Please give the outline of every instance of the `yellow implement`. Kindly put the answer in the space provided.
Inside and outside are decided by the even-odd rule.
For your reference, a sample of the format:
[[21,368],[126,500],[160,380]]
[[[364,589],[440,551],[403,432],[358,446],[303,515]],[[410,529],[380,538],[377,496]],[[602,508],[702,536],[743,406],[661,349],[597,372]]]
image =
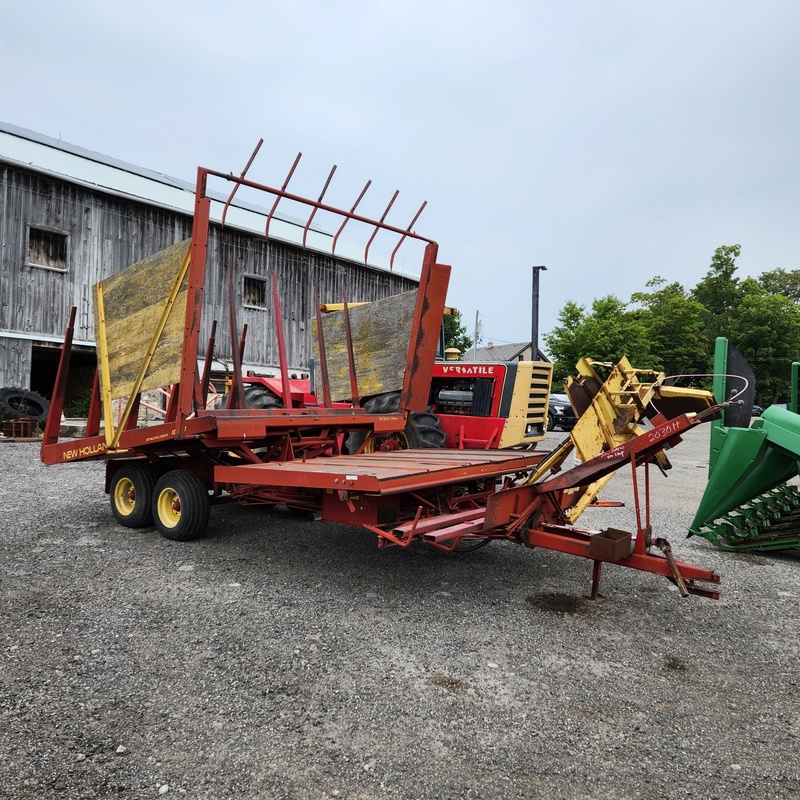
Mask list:
[[[643,433],[645,429],[639,424],[644,420],[669,419],[684,413],[696,413],[714,405],[714,397],[711,392],[664,384],[665,373],[633,368],[625,357],[616,365],[582,358],[576,366],[577,376],[568,379],[565,388],[578,419],[568,438],[548,456],[525,482],[534,484],[547,475],[559,471],[568,457],[573,454],[579,461],[587,461]],[[594,500],[611,477],[612,473],[587,486],[569,490],[566,517],[572,525]],[[662,449],[654,456],[657,463],[664,471],[672,467]],[[600,377],[594,367],[612,368],[605,382]]]

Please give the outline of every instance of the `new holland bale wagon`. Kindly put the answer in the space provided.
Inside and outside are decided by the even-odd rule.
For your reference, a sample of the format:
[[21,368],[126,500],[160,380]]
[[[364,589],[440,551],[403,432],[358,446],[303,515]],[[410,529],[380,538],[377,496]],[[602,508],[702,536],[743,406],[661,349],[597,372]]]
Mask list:
[[[98,365],[84,438],[61,442],[58,431],[67,385],[75,310],[69,323],[40,454],[47,465],[85,459],[104,459],[112,513],[121,525],[133,528],[154,526],[168,539],[186,541],[204,534],[211,508],[233,502],[262,502],[315,511],[322,519],[357,525],[374,532],[380,545],[406,547],[417,542],[447,551],[496,539],[583,556],[593,562],[592,596],[596,597],[603,563],[612,563],[668,577],[682,592],[717,597],[719,576],[711,570],[676,561],[666,540],[653,536],[649,502],[649,465],[687,429],[719,413],[708,393],[682,394],[621,365],[604,384],[588,368],[570,390],[582,412],[575,438],[583,464],[564,470],[566,448],[549,453],[527,449],[476,449],[433,447],[380,447],[380,442],[405,433],[405,445],[415,444],[414,428],[437,425],[435,414],[428,410],[436,352],[451,267],[439,262],[437,242],[404,228],[338,208],[232,174],[198,168],[192,238],[125,269],[94,287]],[[231,187],[226,209],[242,186],[274,199],[267,226],[278,201],[286,199],[311,209],[307,227],[318,211],[380,231],[424,245],[419,290],[364,309],[349,308],[346,297],[336,322],[323,320],[317,295],[315,320],[318,403],[295,403],[284,344],[277,278],[273,272],[273,306],[281,376],[281,403],[258,409],[246,407],[241,361],[246,339],[237,326],[232,277],[229,316],[233,380],[225,408],[207,408],[216,323],[212,326],[203,369],[197,363],[212,204],[207,187],[212,180]],[[638,498],[636,531],[587,531],[573,525],[575,510],[619,467],[630,467]],[[138,413],[145,392],[170,386],[164,420],[139,428]],[[396,408],[378,410],[367,400],[396,391]],[[344,442],[356,434],[362,440],[355,453],[348,453]],[[652,424],[646,432],[637,424],[645,416]],[[643,470],[643,498],[636,484]]]

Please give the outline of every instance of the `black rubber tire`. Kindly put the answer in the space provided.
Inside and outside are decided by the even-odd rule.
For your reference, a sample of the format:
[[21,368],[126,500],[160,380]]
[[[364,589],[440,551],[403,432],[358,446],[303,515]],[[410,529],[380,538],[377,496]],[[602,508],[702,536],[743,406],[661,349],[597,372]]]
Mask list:
[[0,391],[0,419],[13,420],[24,418],[36,419],[42,429],[45,426],[50,405],[49,401],[40,395],[29,390],[18,388],[5,388]]
[[153,492],[156,481],[152,467],[145,462],[131,462],[120,467],[113,475],[110,485],[110,497],[112,513],[118,524],[130,528],[139,528],[148,527],[153,524],[152,505]]
[[175,541],[189,541],[199,538],[205,532],[210,514],[210,496],[204,483],[193,472],[180,469],[171,471],[162,476],[155,484],[152,501],[152,515],[155,526],[163,537]]
[[547,431],[549,432],[555,430],[556,425],[555,424],[555,420],[553,415],[548,411],[548,418]]
[[446,435],[442,429],[440,419],[430,412],[410,412],[405,427],[405,433],[410,448],[444,448]]
[[247,408],[262,409],[277,408],[282,407],[282,402],[275,394],[265,387],[258,385],[245,385],[245,399]]
[[400,400],[400,392],[388,392],[371,398],[364,403],[364,407],[367,412],[371,414],[394,413],[399,410]]
[[[405,426],[404,435],[409,448],[444,448],[446,435],[441,427],[441,422],[436,415],[430,412],[410,412]],[[382,414],[395,413],[399,410],[400,400],[400,392],[390,392],[370,398],[364,404],[364,409],[371,414]],[[344,449],[349,454],[355,454],[363,443],[367,435],[364,431],[352,431],[345,439]]]
[[[282,400],[270,390],[263,386],[252,384],[245,384],[244,390],[245,396],[245,408],[261,409],[278,408],[282,407]],[[217,408],[227,408],[229,393],[225,393],[217,402]]]

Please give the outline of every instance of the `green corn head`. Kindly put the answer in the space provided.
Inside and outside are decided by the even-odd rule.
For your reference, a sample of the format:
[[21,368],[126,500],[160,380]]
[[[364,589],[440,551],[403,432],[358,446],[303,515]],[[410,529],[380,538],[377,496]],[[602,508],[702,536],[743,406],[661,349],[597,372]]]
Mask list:
[[[800,414],[774,406],[765,411],[762,418],[754,420],[751,427],[725,427],[721,421],[713,423],[708,485],[690,529],[690,534],[703,536],[717,546],[727,550],[766,550],[800,548],[800,490],[787,482],[800,474]],[[720,360],[720,345],[718,341],[716,374],[724,374],[727,366]],[[724,382],[721,387],[715,384],[715,395],[726,397]],[[724,340],[725,354],[727,359],[727,344]]]

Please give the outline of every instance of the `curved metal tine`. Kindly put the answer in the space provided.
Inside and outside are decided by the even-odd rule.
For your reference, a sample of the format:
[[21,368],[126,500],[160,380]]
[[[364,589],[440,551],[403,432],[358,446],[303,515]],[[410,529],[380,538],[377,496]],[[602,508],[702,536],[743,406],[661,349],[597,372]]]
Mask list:
[[[335,255],[336,244],[339,237],[350,218],[350,215],[346,216],[333,239],[331,255]],[[366,193],[372,182],[370,178],[365,185],[357,199],[350,210],[349,214],[352,215]]]
[[375,228],[365,248],[364,259],[364,263],[368,264],[368,254],[370,247],[380,228],[380,223],[384,222],[400,191],[396,190],[379,221],[379,224],[375,226]]
[[[231,355],[233,374],[233,381],[229,393],[227,408],[245,408],[241,360],[240,354],[243,350],[243,342],[241,338],[238,347],[236,342],[238,325],[236,315],[236,306],[235,302],[232,263],[228,261],[228,291]],[[245,335],[244,329],[241,335]]]
[[315,312],[317,324],[317,332],[320,361],[320,368],[323,397],[323,405],[326,409],[331,407],[331,395],[325,345],[322,323],[319,289],[319,284],[316,280],[314,284],[315,298]]
[[[221,219],[221,227],[224,228],[227,211],[241,183],[236,182],[224,206]],[[248,171],[263,143],[263,138],[260,138],[245,167],[239,176],[241,180],[245,177]]]
[[[285,192],[285,191],[302,156],[302,152],[298,152],[294,162],[281,188],[281,192]],[[268,238],[269,230],[272,218],[276,210],[282,195],[278,195],[268,215],[265,230],[265,238]]]
[[351,405],[356,406],[360,400],[352,337],[347,296],[346,285],[342,285],[343,307],[345,335],[351,391]]
[[273,293],[273,309],[275,320],[276,338],[278,347],[279,359],[279,363],[283,392],[284,407],[288,409],[292,408],[291,393],[291,387],[289,381],[289,376],[287,358],[281,309],[278,285],[277,274],[274,269],[272,273]]
[[217,320],[212,320],[211,329],[206,351],[205,359],[201,379],[202,407],[204,411],[207,405],[210,379],[211,363],[213,359],[215,344],[217,324]]
[[406,229],[406,233],[402,236],[393,250],[390,257],[390,270],[392,270],[395,256],[399,249],[407,237],[407,234],[411,232],[414,225],[420,216],[427,204],[427,200],[423,202],[416,214],[409,224]]
[[[321,203],[326,193],[338,165],[333,165],[333,166],[325,183],[321,193],[318,198],[317,203]],[[302,243],[303,250],[304,248],[305,250],[307,233],[318,209],[316,205],[312,210],[312,211],[308,219],[303,232]]]

